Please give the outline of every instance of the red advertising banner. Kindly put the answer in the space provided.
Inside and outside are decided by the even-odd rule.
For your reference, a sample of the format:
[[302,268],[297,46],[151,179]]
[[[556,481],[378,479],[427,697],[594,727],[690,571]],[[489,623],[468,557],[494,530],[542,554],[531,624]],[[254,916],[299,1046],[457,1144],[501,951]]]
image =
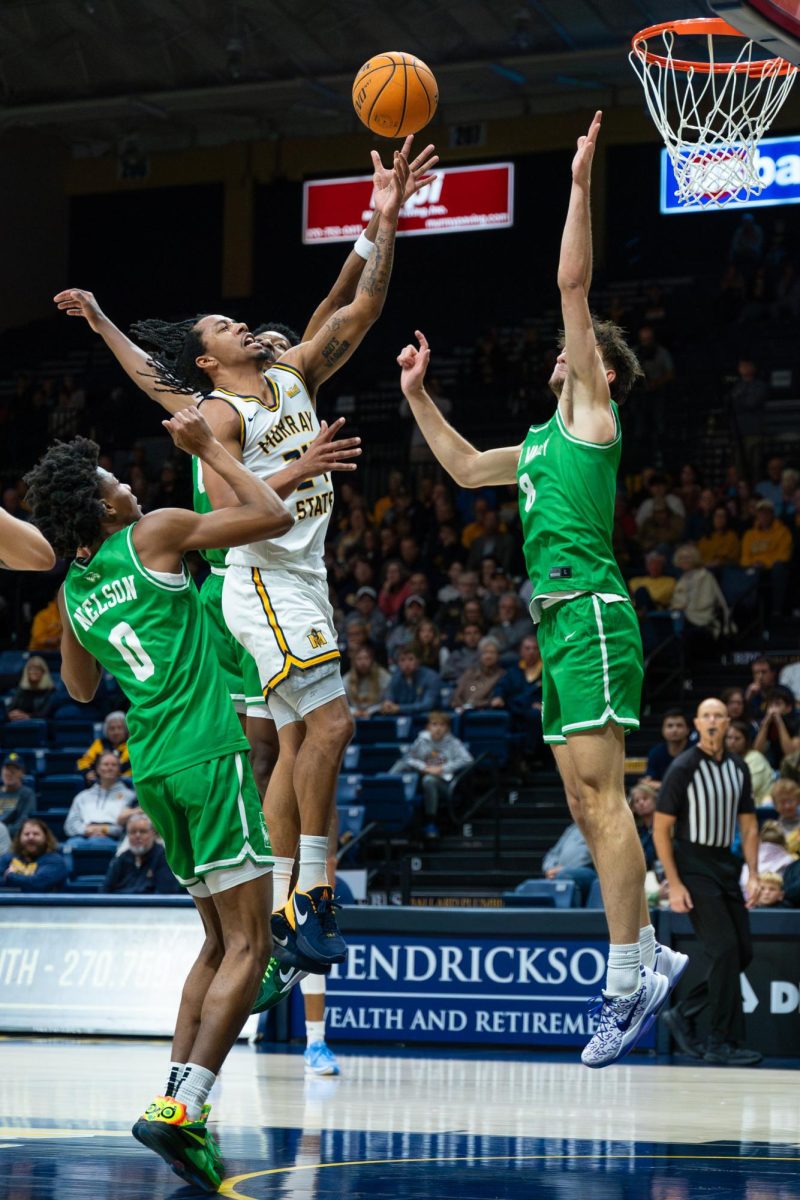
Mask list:
[[[398,224],[398,236],[415,236],[503,228],[513,226],[513,197],[514,167],[512,162],[477,166],[437,168],[433,179],[408,201],[401,212]],[[351,241],[357,237],[371,217],[372,176],[344,178],[305,182],[303,194],[303,244]]]

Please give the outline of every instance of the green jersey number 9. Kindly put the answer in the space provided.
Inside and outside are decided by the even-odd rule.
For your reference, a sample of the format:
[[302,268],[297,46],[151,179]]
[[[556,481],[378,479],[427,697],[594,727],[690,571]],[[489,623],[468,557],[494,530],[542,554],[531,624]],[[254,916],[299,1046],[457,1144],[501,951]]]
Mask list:
[[527,474],[523,473],[519,477],[519,485],[521,489],[525,494],[526,498],[525,503],[525,512],[529,513],[536,499],[536,488]]
[[121,622],[113,627],[108,636],[109,642],[120,654],[133,673],[134,677],[140,681],[147,681],[155,672],[155,666],[153,661],[144,649],[139,638],[131,626],[126,622]]

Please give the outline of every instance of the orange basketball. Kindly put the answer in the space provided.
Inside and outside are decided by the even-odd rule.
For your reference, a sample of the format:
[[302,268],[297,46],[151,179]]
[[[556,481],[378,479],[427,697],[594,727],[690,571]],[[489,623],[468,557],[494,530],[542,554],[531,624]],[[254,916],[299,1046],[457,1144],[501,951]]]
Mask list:
[[363,65],[358,72],[353,85],[352,96],[354,107],[361,121],[377,135],[390,138],[404,137],[421,129],[432,119],[438,105],[438,89],[434,75],[424,62],[412,55],[401,52],[385,52],[375,56]]

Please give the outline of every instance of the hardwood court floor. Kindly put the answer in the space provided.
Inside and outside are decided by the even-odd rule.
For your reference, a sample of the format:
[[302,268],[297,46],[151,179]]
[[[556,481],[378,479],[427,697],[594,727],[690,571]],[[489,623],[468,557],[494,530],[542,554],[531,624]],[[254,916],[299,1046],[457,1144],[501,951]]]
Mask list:
[[[429,1200],[695,1200],[793,1200],[800,1197],[800,1078],[794,1069],[725,1070],[634,1061],[593,1073],[569,1058],[543,1060],[528,1056],[411,1057],[390,1052],[378,1056],[341,1052],[342,1078],[305,1078],[300,1054],[260,1053],[241,1045],[233,1053],[214,1092],[211,1120],[221,1144],[228,1173],[222,1194],[242,1200]],[[0,1045],[0,1196],[5,1200],[188,1200],[196,1194],[129,1136],[131,1122],[163,1084],[169,1050],[165,1043],[5,1039]]]

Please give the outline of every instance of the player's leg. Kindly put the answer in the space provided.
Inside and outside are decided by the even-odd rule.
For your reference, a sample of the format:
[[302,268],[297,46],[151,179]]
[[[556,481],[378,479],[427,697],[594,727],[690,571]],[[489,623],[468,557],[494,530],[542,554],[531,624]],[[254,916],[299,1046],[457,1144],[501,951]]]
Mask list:
[[[340,1075],[338,1060],[327,1043],[325,1032],[326,1002],[326,986],[325,975],[309,974],[300,983],[303,996],[307,1044],[304,1056],[306,1073],[317,1075]],[[334,885],[336,874],[336,860],[339,825],[337,807],[333,804],[328,833],[327,877]]]
[[237,650],[241,674],[242,688],[245,700],[246,725],[245,730],[250,746],[250,762],[259,796],[264,799],[270,778],[278,759],[279,743],[277,731],[262,693],[258,669],[254,659],[233,636],[229,634]]

